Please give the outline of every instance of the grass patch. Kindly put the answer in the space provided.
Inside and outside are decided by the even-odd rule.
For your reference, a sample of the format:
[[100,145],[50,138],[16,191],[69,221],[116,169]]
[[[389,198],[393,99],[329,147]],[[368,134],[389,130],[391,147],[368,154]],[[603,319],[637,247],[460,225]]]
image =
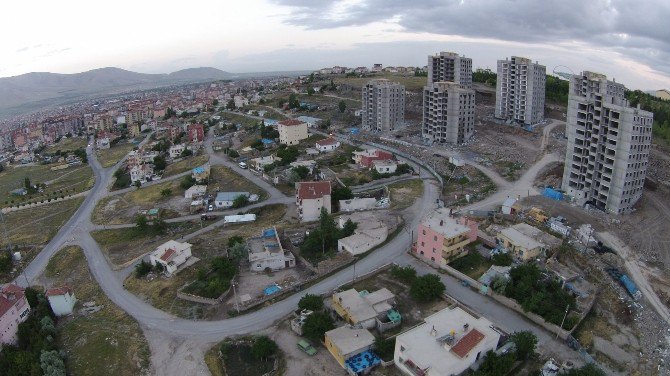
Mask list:
[[136,146],[131,143],[126,143],[124,144],[117,144],[108,149],[98,150],[98,158],[103,168],[107,168],[113,166],[117,163],[129,153]]
[[[77,314],[72,318],[59,321],[60,344],[66,351],[68,373],[76,375],[93,375],[108,374],[133,376],[145,373],[149,367],[150,349],[138,323],[108,299],[91,275],[82,250],[77,247],[69,247],[59,251],[50,261],[46,269],[46,277],[53,281],[55,285],[66,284],[74,288],[74,292],[79,302],[93,302],[103,308],[99,311],[85,316]],[[74,309],[80,308],[79,303]]]
[[58,151],[65,152],[73,151],[78,149],[82,149],[86,148],[88,144],[88,140],[86,138],[76,137],[71,137],[69,138],[63,137],[59,142],[48,147],[42,152],[45,154],[53,154]]
[[411,180],[395,183],[388,186],[390,192],[391,204],[391,208],[400,210],[405,209],[412,205],[417,199],[423,195],[423,181],[419,179],[415,180]]
[[212,166],[210,178],[210,183],[207,190],[211,192],[222,191],[229,191],[233,192],[238,191],[246,191],[254,194],[258,194],[262,199],[266,192],[250,181],[225,166]]
[[164,171],[163,177],[167,177],[185,172],[190,170],[196,167],[204,165],[209,159],[209,155],[205,154],[205,155],[192,156],[178,162],[168,165]]
[[[14,206],[20,203],[37,202],[48,199],[81,192],[91,188],[94,183],[93,173],[91,168],[87,165],[72,167],[66,169],[53,171],[51,169],[55,164],[49,165],[7,167],[0,175],[0,201],[3,207]],[[32,185],[39,184],[46,184],[47,186],[40,192],[23,196],[14,196],[10,194],[12,190],[25,187],[25,177],[29,178]]]
[[[365,77],[335,77],[333,80],[336,85],[343,84],[347,84],[352,86],[355,88],[361,88],[372,79],[385,78],[395,82],[398,82],[405,86],[406,90],[411,91],[420,91],[426,84],[426,77],[416,77],[412,75],[408,75],[389,73],[384,72],[382,73],[368,75]],[[337,96],[337,91],[333,93]]]
[[[85,198],[80,197],[59,202],[41,206],[34,208],[21,210],[4,215],[9,238],[13,246],[32,245],[40,245],[48,242],[71,217],[79,207]],[[3,236],[0,243],[3,247],[7,245],[7,239]]]
[[468,254],[455,260],[450,263],[450,266],[476,280],[488,270],[493,264],[492,262],[484,257],[478,251],[469,251]]

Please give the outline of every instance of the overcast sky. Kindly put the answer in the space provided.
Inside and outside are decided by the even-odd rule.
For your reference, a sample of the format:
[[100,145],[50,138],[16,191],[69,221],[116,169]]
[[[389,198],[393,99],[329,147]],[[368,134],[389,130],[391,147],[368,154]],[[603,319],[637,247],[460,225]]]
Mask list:
[[547,66],[547,72],[592,70],[603,73],[635,89],[670,88],[670,0],[342,0],[246,0],[242,1],[192,0],[187,2],[130,0],[102,1],[82,1],[23,0],[3,2],[0,8],[4,16],[0,26],[0,78],[37,71],[72,73],[103,67],[113,66],[145,73],[165,73],[189,67],[210,66],[232,72],[310,70],[333,65],[370,66],[374,63],[389,65],[425,65],[427,55],[442,51],[454,51],[472,58],[474,67],[495,68],[495,60],[513,55],[526,56]]

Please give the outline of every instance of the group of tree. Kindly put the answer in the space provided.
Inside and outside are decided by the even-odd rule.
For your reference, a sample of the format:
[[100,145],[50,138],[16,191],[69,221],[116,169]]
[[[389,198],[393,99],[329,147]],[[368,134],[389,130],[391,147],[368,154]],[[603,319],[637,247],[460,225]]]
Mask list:
[[131,182],[131,178],[129,173],[127,172],[125,168],[121,168],[117,169],[114,174],[115,180],[113,184],[113,188],[118,189],[126,188],[126,187],[130,186]]
[[642,110],[653,112],[654,116],[653,131],[653,136],[658,139],[659,138],[663,140],[666,144],[670,144],[670,100],[665,100],[643,92],[639,90],[629,91],[625,93],[626,97],[630,102],[631,106],[637,106],[639,103]]
[[314,258],[319,256],[324,257],[326,253],[337,249],[337,243],[339,239],[349,236],[353,234],[357,226],[353,221],[347,220],[342,229],[338,228],[332,215],[322,208],[320,214],[318,226],[310,232],[301,246],[300,251],[303,256]]
[[391,268],[390,272],[392,276],[401,282],[410,286],[410,295],[415,301],[423,303],[433,301],[439,299],[443,295],[446,288],[438,275],[434,274],[426,274],[418,277],[416,270],[413,267],[409,266],[402,267],[395,265]]
[[143,233],[147,233],[151,235],[160,235],[165,234],[169,226],[161,216],[160,217],[153,219],[150,224],[148,220],[145,215],[137,215],[135,223],[135,228],[138,232]]
[[248,196],[244,195],[237,195],[239,196],[235,197],[232,203],[232,207],[235,208],[241,208],[248,205],[250,201],[249,200]]
[[169,107],[168,107],[164,116],[163,115],[163,120],[167,120],[171,118],[172,117],[176,117],[177,115],[176,111],[173,108]]
[[270,126],[266,126],[264,122],[261,122],[260,127],[260,134],[262,138],[269,139],[275,139],[279,138],[279,132],[274,127]]
[[281,159],[281,160],[275,163],[282,166],[286,166],[295,161],[296,161],[300,153],[299,149],[295,146],[288,146],[281,144],[278,148],[276,153],[277,157]]
[[243,258],[247,257],[247,248],[243,237],[235,235],[228,239],[227,246],[227,254],[228,258],[232,260],[236,264]]
[[472,76],[473,82],[482,83],[486,84],[490,86],[496,86],[497,74],[489,69],[478,68],[474,71]]
[[319,342],[323,341],[326,332],[335,328],[334,322],[331,316],[325,312],[324,307],[323,299],[317,295],[307,294],[301,298],[298,304],[298,308],[309,310],[313,312],[312,314],[308,315],[302,328],[304,336],[315,342]]
[[230,259],[223,257],[215,257],[210,263],[210,271],[203,268],[198,270],[196,280],[187,286],[184,290],[185,292],[208,298],[216,299],[231,286],[231,281],[237,271],[237,266]]
[[[541,316],[546,320],[557,325],[561,325],[566,311],[566,307],[575,307],[575,299],[571,294],[564,290],[559,282],[550,278],[544,278],[541,272],[537,266],[533,264],[522,264],[511,269],[510,274],[510,278],[504,290],[505,295],[517,301],[525,311],[529,311],[537,314]],[[569,328],[573,325],[567,321],[565,325]]]
[[10,250],[1,250],[0,253],[0,274],[4,274],[9,272],[12,270],[13,264],[12,254]]
[[185,175],[180,182],[180,187],[185,190],[186,190],[194,185],[196,185],[197,181],[190,175]]
[[277,354],[279,347],[273,340],[266,336],[256,336],[251,347],[251,353],[253,357],[257,360],[266,360]]
[[66,376],[66,371],[63,357],[57,347],[57,334],[54,322],[54,315],[44,295],[31,288],[27,288],[25,294],[31,309],[29,316],[25,322],[19,324],[18,331],[18,343],[14,345],[3,345],[0,354],[0,373],[10,375],[43,376]]
[[568,102],[569,85],[569,81],[551,75],[547,75],[545,83],[545,97],[547,102],[551,102],[566,106],[567,106]]

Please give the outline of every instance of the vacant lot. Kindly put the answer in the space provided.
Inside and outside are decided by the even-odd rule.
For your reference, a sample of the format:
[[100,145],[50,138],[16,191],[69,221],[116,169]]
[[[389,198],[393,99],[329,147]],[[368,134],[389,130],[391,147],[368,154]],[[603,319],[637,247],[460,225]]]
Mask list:
[[[266,359],[257,359],[253,357],[251,350],[251,345],[253,342],[253,337],[247,337],[234,340],[226,340],[216,345],[209,350],[205,358],[205,360],[212,375],[229,375],[262,376],[268,374],[273,371],[276,362],[278,361],[279,375],[283,374],[282,369],[284,368],[283,353],[278,349],[278,354]],[[225,356],[220,356],[223,352]]]
[[74,137],[69,138],[63,138],[57,143],[48,147],[44,149],[44,154],[52,154],[58,151],[64,152],[73,151],[78,149],[82,149],[86,148],[88,142],[86,138]]
[[[98,312],[87,314],[76,313],[72,316],[58,321],[61,346],[66,350],[68,373],[75,375],[96,375],[107,374],[135,376],[145,373],[149,367],[150,350],[138,323],[109,300],[89,272],[86,260],[81,249],[77,247],[69,247],[59,251],[48,264],[45,275],[53,287],[65,284],[73,288],[79,302],[90,302],[102,308]],[[77,311],[83,306],[79,303],[74,307]]]
[[225,166],[214,166],[211,168],[210,183],[208,187],[208,192],[229,191],[229,192],[240,191],[246,191],[251,193],[260,195],[262,197],[265,193],[262,189],[253,183]]
[[[0,175],[0,201],[4,207],[15,205],[24,202],[37,202],[58,196],[81,192],[90,189],[94,183],[93,173],[91,168],[87,165],[70,167],[62,170],[51,171],[51,167],[56,165],[23,166],[7,167]],[[42,192],[38,192],[23,196],[16,196],[9,194],[12,190],[25,187],[25,180],[27,177],[30,181],[31,185],[42,184],[46,185]]]
[[[48,242],[57,232],[70,218],[81,204],[85,198],[79,197],[60,202],[29,209],[21,210],[9,213],[5,215],[5,223],[9,239],[13,246],[21,246],[40,245]],[[3,236],[0,245],[7,246],[7,239]]]
[[204,155],[192,156],[184,159],[178,162],[168,165],[163,173],[163,177],[166,177],[179,174],[190,170],[196,167],[204,165],[209,159],[209,155]]
[[108,259],[113,265],[122,267],[126,264],[151,251],[159,245],[171,239],[179,240],[181,236],[190,233],[201,226],[200,221],[195,222],[183,222],[175,224],[169,224],[168,229],[165,234],[155,235],[148,231],[140,231],[137,227],[121,229],[101,230],[91,232],[91,234],[98,243]]
[[407,208],[413,204],[417,199],[423,195],[423,180],[410,180],[391,184],[389,187],[391,202],[391,208],[401,210]]
[[[385,78],[395,82],[397,82],[405,86],[406,90],[411,91],[420,91],[426,84],[426,77],[416,77],[412,75],[407,75],[388,73],[381,73],[372,75],[364,77],[339,77],[332,79],[336,85],[343,84],[351,85],[355,88],[361,88],[372,79]],[[360,96],[360,91],[358,93]]]
[[118,144],[113,146],[109,149],[98,150],[98,156],[99,160],[103,167],[107,168],[113,166],[128,154],[136,146],[131,143],[126,143],[124,144]]
[[490,195],[496,190],[496,186],[490,178],[480,171],[472,166],[466,165],[467,166],[446,169],[449,171],[444,178],[444,183],[443,198],[447,206],[456,205],[462,205],[467,203],[466,195],[470,195],[470,202],[480,201]]

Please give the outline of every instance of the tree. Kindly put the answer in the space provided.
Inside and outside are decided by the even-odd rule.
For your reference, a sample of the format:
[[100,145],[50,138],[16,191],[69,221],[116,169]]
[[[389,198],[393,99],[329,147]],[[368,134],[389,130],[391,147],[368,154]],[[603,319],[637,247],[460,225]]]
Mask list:
[[172,190],[169,188],[165,188],[160,191],[162,197],[167,197],[171,195],[172,194]]
[[315,93],[315,89],[314,91],[313,87],[309,87],[307,90],[307,95],[310,96],[314,95]]
[[280,164],[284,166],[288,165],[293,162],[296,161],[300,153],[299,149],[295,146],[289,146],[287,147],[280,147],[277,151],[277,157],[281,158]]
[[233,200],[232,207],[235,208],[240,208],[248,205],[249,203],[249,198],[245,195],[239,195]]
[[495,376],[506,375],[515,363],[514,354],[508,353],[510,354],[497,355],[493,350],[486,353],[485,357],[478,370],[472,375],[479,376]]
[[218,99],[214,99],[212,102],[213,107],[214,106],[217,106],[219,103]]
[[259,151],[265,150],[263,149],[265,148],[264,144],[261,139],[256,139],[258,140],[253,141],[250,146],[251,147]]
[[43,372],[43,376],[66,376],[65,365],[59,354],[57,350],[53,350],[49,351],[42,350],[40,356],[40,366]]
[[0,251],[0,273],[6,273],[10,271],[13,265],[12,256],[10,251]]
[[185,157],[192,156],[193,155],[193,151],[189,149],[185,148],[181,153],[180,155],[181,157]]
[[26,176],[24,179],[24,188],[28,191],[30,192],[32,190],[32,186],[30,178]]
[[344,238],[353,235],[353,234],[358,226],[358,224],[349,219],[348,218],[343,227],[339,232],[338,238]]
[[141,278],[145,276],[150,272],[152,271],[153,267],[151,264],[143,260],[141,260],[139,264],[136,265],[135,270],[135,274],[136,278]]
[[148,225],[147,218],[143,215],[138,215],[136,218],[136,228],[141,231],[145,231],[148,227]]
[[288,100],[288,105],[290,109],[294,109],[300,107],[300,103],[296,94],[295,93],[291,93]]
[[328,314],[321,312],[315,312],[306,318],[303,327],[303,332],[304,336],[316,342],[320,342],[323,341],[325,333],[335,328],[334,323],[332,319]]
[[299,180],[303,180],[307,178],[309,175],[309,169],[305,166],[298,166],[293,168],[292,167],[292,172],[296,174],[296,175]]
[[226,109],[229,110],[234,110],[236,108],[235,105],[235,101],[232,99],[231,99],[227,102],[226,107]]
[[54,334],[55,332],[55,328],[54,321],[48,316],[44,316],[40,321],[40,329],[42,333],[50,334]]
[[231,237],[230,237],[227,242],[228,247],[232,247],[237,244],[244,244],[244,242],[245,242],[243,237],[238,235],[236,235]]
[[420,302],[428,302],[439,298],[445,292],[445,286],[437,275],[433,274],[426,274],[415,279],[410,288],[410,295],[416,300]]
[[354,197],[353,193],[349,187],[345,186],[344,187],[337,185],[335,185],[332,190],[332,195],[331,195],[333,203],[334,202],[339,202],[339,200],[346,200],[354,198]]
[[231,246],[229,246],[228,251],[228,257],[236,262],[236,263],[246,256],[247,252],[246,245],[243,243],[235,243]]
[[258,360],[266,359],[272,356],[277,353],[278,349],[278,345],[272,340],[266,336],[256,336],[251,348],[251,353],[254,358]]
[[532,332],[528,331],[520,331],[512,334],[510,338],[514,343],[516,348],[516,352],[518,360],[526,360],[534,354],[537,342],[537,338]]
[[317,312],[322,310],[324,306],[323,300],[320,296],[311,294],[305,294],[300,300],[297,306],[301,309],[311,310],[312,311]]
[[340,100],[338,104],[338,108],[340,113],[344,113],[346,109],[346,102],[344,100]]
[[509,266],[511,265],[513,261],[512,256],[508,253],[498,253],[493,256],[491,260],[493,264],[493,265],[500,266]]
[[159,156],[154,157],[153,161],[154,167],[156,170],[160,171],[164,170],[167,166],[167,163],[164,157],[159,155]]
[[180,183],[180,187],[185,190],[191,187],[196,184],[196,182],[194,178],[192,176],[188,175],[182,179]]
[[393,265],[391,268],[391,275],[399,280],[404,283],[409,284],[413,283],[417,277],[417,273],[415,269],[411,266],[401,267],[397,265]]
[[605,374],[596,364],[590,363],[582,367],[577,369],[570,370],[563,375],[567,376],[605,376]]
[[387,339],[381,336],[375,338],[374,345],[375,353],[385,360],[389,360],[393,359],[394,352],[395,348],[395,336],[391,339]]

